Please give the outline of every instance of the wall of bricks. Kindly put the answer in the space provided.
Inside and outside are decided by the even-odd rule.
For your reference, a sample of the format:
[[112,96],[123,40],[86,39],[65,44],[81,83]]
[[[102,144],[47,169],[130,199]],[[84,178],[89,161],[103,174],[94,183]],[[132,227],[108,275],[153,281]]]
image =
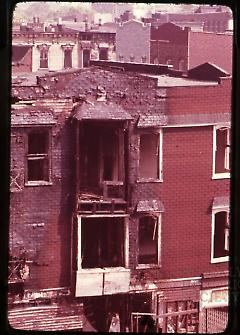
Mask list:
[[[214,197],[229,195],[229,180],[212,180],[212,166],[213,154],[212,149],[213,130],[211,126],[182,128],[163,128],[163,182],[136,182],[138,173],[139,149],[139,131],[136,126],[139,116],[155,114],[162,111],[170,115],[193,114],[230,113],[230,80],[226,79],[216,86],[171,88],[167,89],[167,98],[163,100],[157,97],[156,81],[138,75],[115,70],[109,71],[93,67],[67,76],[57,74],[58,81],[51,80],[54,77],[48,77],[40,83],[46,88],[45,98],[40,104],[53,107],[57,120],[57,125],[53,127],[52,160],[53,185],[46,186],[24,187],[22,191],[11,193],[11,234],[13,246],[24,245],[28,250],[34,263],[31,267],[31,278],[28,287],[43,288],[70,285],[71,269],[71,221],[75,211],[75,161],[74,130],[70,115],[72,106],[70,102],[57,103],[58,99],[49,96],[56,92],[63,97],[63,93],[75,96],[83,95],[87,97],[94,96],[98,85],[105,87],[108,100],[116,102],[132,115],[130,130],[129,157],[129,180],[131,213],[129,231],[129,262],[133,277],[143,270],[135,270],[137,258],[138,219],[134,211],[138,200],[158,199],[163,202],[165,210],[162,216],[161,267],[144,271],[148,278],[172,278],[198,276],[203,272],[227,270],[227,263],[210,264],[211,233],[211,206]],[[13,136],[12,153],[13,165],[24,169],[24,141],[19,141]],[[24,137],[24,128],[14,130],[13,135]],[[45,223],[34,228],[33,223]],[[51,85],[55,85],[55,91]]]

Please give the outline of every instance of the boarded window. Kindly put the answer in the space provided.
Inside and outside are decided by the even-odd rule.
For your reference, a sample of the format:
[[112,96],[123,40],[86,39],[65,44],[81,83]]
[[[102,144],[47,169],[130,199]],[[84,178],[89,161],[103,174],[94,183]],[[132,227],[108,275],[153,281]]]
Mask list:
[[33,131],[28,134],[27,164],[27,181],[49,181],[49,135],[48,131]]
[[138,259],[138,264],[157,264],[158,262],[158,219],[150,216],[139,218],[138,244],[139,248]]
[[72,50],[67,50],[69,49],[65,50],[64,51],[64,68],[72,68]]
[[215,258],[224,257],[229,255],[229,213],[225,211],[223,211],[215,214],[214,231],[214,236],[213,257]]
[[42,48],[40,51],[40,68],[48,68],[48,49],[46,48]]
[[140,151],[139,170],[140,178],[143,179],[149,179],[147,178],[155,179],[159,179],[159,145],[159,134],[144,134],[140,135]]
[[106,217],[104,218],[88,218],[82,219],[82,234],[81,238],[82,250],[82,268],[94,268],[113,267],[124,266],[124,220],[121,218],[114,218]]
[[222,173],[229,172],[230,168],[230,129],[225,127],[224,128],[220,128],[216,129],[216,138],[215,159],[215,173]]

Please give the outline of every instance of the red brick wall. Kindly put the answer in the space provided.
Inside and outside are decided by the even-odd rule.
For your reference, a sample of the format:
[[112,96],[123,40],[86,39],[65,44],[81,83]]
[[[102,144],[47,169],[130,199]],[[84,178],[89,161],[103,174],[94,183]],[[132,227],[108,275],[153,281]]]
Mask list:
[[198,65],[202,64],[205,62],[210,62],[218,66],[224,70],[231,74],[232,72],[232,62],[233,40],[233,36],[225,34],[194,32],[191,31],[189,34],[189,69],[193,68]]
[[[166,102],[156,98],[155,81],[133,75],[129,76],[125,73],[89,69],[71,78],[71,85],[67,88],[75,95],[93,91],[99,83],[106,88],[107,98],[122,105],[133,117],[130,132],[129,161],[129,175],[131,194],[130,202],[133,210],[139,200],[158,199],[163,202],[165,209],[162,219],[162,236],[161,240],[162,268],[144,272],[157,278],[170,278],[200,276],[202,272],[208,272],[226,269],[228,263],[210,264],[211,230],[211,206],[213,197],[227,195],[229,191],[228,180],[212,180],[212,127],[163,128],[163,183],[137,183],[139,149],[138,142],[139,131],[136,127],[138,116],[161,110],[166,103],[167,114],[230,113],[230,79],[223,80],[221,85],[205,87],[168,88]],[[67,121],[69,115],[68,110],[71,106],[60,107],[53,101],[55,114],[58,118],[58,124],[53,127],[52,160],[53,168],[53,186],[24,187],[23,191],[11,195],[11,223],[10,227],[15,247],[25,246],[34,263],[31,267],[31,279],[27,285],[36,288],[56,287],[70,285],[71,265],[71,218],[74,211],[75,183],[75,165],[74,132],[73,125]],[[129,262],[134,275],[137,257],[137,218],[134,213],[130,218],[129,237],[130,249]],[[17,142],[13,139],[12,154],[15,161],[11,164],[24,168],[24,141]],[[33,228],[32,224],[43,222],[45,226]],[[15,133],[23,135],[24,130],[17,129]],[[61,88],[61,75],[57,84]],[[68,87],[63,75],[64,86]],[[125,97],[119,93],[125,93]]]
[[167,89],[168,93],[167,103],[168,107],[168,115],[194,114],[231,113],[231,78],[221,79],[221,85],[196,87],[175,87]]

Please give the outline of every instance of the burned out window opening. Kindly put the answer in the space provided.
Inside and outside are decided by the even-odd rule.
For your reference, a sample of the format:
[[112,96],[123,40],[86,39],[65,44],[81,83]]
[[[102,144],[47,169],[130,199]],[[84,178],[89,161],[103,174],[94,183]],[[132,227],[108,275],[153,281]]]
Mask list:
[[229,252],[229,211],[227,210],[220,210],[212,214],[212,263],[217,262],[226,261],[228,260]]
[[160,252],[160,217],[155,216],[151,215],[146,215],[139,218],[138,233],[138,266],[147,265],[159,265],[160,263],[159,250]]
[[125,224],[123,218],[115,217],[98,217],[92,218],[81,218],[81,266],[83,269],[92,268],[119,267],[125,267]]
[[26,184],[36,184],[44,182],[50,182],[50,133],[49,129],[33,129],[28,132],[26,138],[26,167],[25,180]]
[[[121,126],[102,123],[89,123],[83,123],[80,128],[80,163],[80,190],[83,192],[91,192],[95,194],[104,194],[108,197],[123,198],[124,167],[124,130]],[[116,196],[108,194],[108,189],[113,189],[115,185]]]
[[229,127],[214,127],[214,165],[214,177],[224,178],[226,177],[230,177],[230,172],[231,152],[230,147],[231,149],[230,143],[231,131]]
[[157,133],[146,133],[140,134],[139,155],[139,179],[144,181],[161,180],[161,176],[162,154],[162,132]]

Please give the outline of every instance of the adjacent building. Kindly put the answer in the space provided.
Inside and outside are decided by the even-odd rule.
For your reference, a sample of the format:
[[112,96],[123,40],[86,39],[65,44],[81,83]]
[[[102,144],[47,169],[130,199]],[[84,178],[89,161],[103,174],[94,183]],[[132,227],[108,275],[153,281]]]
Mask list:
[[120,316],[120,331],[143,331],[140,317],[146,313],[152,313],[157,329],[166,332],[201,332],[224,331],[227,321],[229,213],[230,142],[231,76],[208,62],[192,69],[184,76],[165,65],[160,65],[102,61],[92,61],[88,68],[44,75],[37,73],[36,81],[26,82],[20,80],[12,82],[11,151],[11,193],[9,237],[10,262],[9,267],[9,321],[12,327],[19,329],[43,330],[70,329],[108,331],[112,315]]
[[188,27],[181,27],[170,22],[165,23],[156,27],[152,25],[135,20],[131,20],[120,25],[117,30],[116,37],[116,57],[118,61],[161,64],[165,64],[172,65],[174,70],[186,71],[190,69],[206,62],[210,62],[218,66],[229,73],[232,73],[232,52],[233,38],[232,33],[221,33],[193,31]]

